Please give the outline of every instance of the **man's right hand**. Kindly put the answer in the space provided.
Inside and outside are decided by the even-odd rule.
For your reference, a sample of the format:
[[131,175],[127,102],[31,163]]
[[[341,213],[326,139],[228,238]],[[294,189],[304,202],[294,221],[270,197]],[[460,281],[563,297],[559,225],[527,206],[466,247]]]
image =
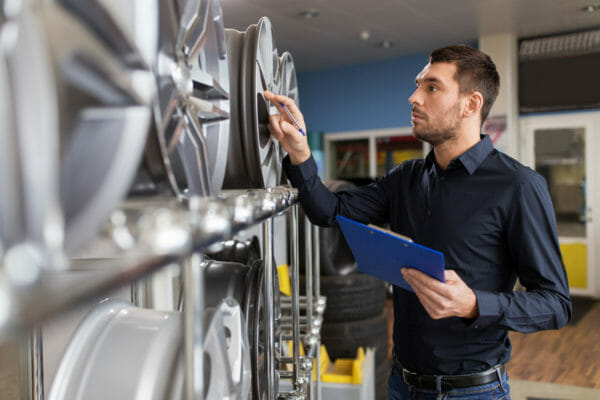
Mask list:
[[287,115],[281,104],[282,102],[291,113],[303,130],[307,132],[303,116],[293,100],[285,96],[277,95],[266,90],[264,93],[267,100],[271,101],[272,104],[276,106],[280,114],[269,116],[269,123],[268,128],[272,136],[279,141],[285,151],[289,154],[290,160],[293,165],[301,164],[309,158],[311,154],[307,139],[294,125]]

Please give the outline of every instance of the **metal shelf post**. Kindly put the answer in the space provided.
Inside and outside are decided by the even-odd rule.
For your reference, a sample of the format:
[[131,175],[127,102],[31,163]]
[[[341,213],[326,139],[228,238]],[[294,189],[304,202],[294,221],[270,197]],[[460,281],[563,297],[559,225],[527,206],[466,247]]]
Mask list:
[[184,260],[183,265],[184,291],[184,327],[185,371],[185,400],[202,400],[204,391],[203,354],[203,341],[204,283],[203,254],[195,252]]
[[[312,234],[314,254],[313,260],[314,274],[314,294],[316,299],[320,299],[320,250],[319,227],[313,224],[312,229]],[[316,397],[315,395],[316,400],[321,400],[321,355],[320,340],[318,340],[316,354]]]
[[274,256],[273,241],[273,219],[269,218],[263,222],[263,249],[264,271],[264,280],[265,306],[264,310],[265,314],[265,368],[267,372],[267,380],[266,391],[267,399],[275,399],[275,389],[273,379],[275,375],[274,356],[274,295],[273,291],[274,273],[273,254]]
[[292,325],[293,347],[293,369],[294,389],[298,391],[301,389],[299,380],[300,348],[300,343],[299,320],[300,315],[299,304],[299,268],[298,235],[298,206],[296,203],[291,210],[291,217],[289,220],[291,224],[290,230],[291,234],[291,241],[290,245],[291,251],[292,275]]

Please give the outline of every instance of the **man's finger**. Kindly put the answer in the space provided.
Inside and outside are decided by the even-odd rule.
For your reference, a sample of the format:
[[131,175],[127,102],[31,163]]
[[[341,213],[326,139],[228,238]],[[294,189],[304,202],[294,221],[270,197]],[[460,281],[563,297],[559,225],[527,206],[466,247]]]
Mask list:
[[407,268],[402,268],[402,273],[404,278],[415,291],[417,288],[422,295],[428,297],[432,302],[438,306],[443,306],[445,300],[448,296],[448,287],[443,283],[434,278],[415,269]]
[[285,115],[286,113],[283,108],[282,104],[284,104],[297,121],[305,125],[303,115],[300,110],[292,99],[286,96],[280,95],[275,94],[269,91],[264,92],[266,98],[277,108],[281,115]]
[[272,135],[272,136],[278,140],[283,137],[284,133],[281,131],[280,124],[280,116],[276,115],[272,115],[270,116],[269,117],[269,123],[268,128]]
[[284,135],[294,137],[297,139],[303,137],[302,133],[293,125],[286,121],[282,120],[280,122],[280,128],[284,133]]
[[402,268],[401,271],[405,279],[410,279],[415,282],[418,282],[422,284],[432,288],[439,292],[443,292],[445,290],[445,286],[443,282],[441,282],[434,278],[416,269],[412,268]]

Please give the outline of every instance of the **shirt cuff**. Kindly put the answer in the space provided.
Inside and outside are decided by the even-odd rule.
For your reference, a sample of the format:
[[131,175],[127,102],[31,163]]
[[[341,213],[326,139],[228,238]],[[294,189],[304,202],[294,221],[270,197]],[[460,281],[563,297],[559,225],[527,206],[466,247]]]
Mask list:
[[304,182],[316,176],[318,172],[317,166],[312,155],[305,161],[298,165],[293,165],[290,160],[289,155],[286,155],[283,161],[283,167],[285,171],[287,176],[291,183],[293,187],[298,188],[302,186]]
[[474,290],[477,299],[478,315],[469,325],[475,329],[488,327],[500,318],[500,306],[497,294],[486,291]]

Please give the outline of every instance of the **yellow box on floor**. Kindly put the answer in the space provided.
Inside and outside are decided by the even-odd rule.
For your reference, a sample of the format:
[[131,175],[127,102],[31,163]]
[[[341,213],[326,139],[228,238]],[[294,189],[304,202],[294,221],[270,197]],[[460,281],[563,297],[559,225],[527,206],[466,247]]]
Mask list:
[[[363,381],[363,365],[365,361],[365,351],[362,346],[358,348],[355,359],[350,359],[338,358],[332,363],[325,346],[321,344],[321,382],[336,383],[355,384],[360,385]],[[289,353],[292,354],[292,341],[288,341],[287,346]],[[303,356],[305,354],[303,345],[300,342],[300,355]],[[316,380],[316,368],[313,368],[313,380]],[[291,369],[291,365],[288,365],[288,369]],[[316,363],[316,358],[312,361]]]
[[[354,384],[361,384],[363,379],[362,374],[365,357],[364,349],[361,346],[357,351],[356,359],[347,359],[339,358],[332,364],[325,346],[321,346],[321,382]],[[314,371],[313,378],[316,378],[316,371]]]

